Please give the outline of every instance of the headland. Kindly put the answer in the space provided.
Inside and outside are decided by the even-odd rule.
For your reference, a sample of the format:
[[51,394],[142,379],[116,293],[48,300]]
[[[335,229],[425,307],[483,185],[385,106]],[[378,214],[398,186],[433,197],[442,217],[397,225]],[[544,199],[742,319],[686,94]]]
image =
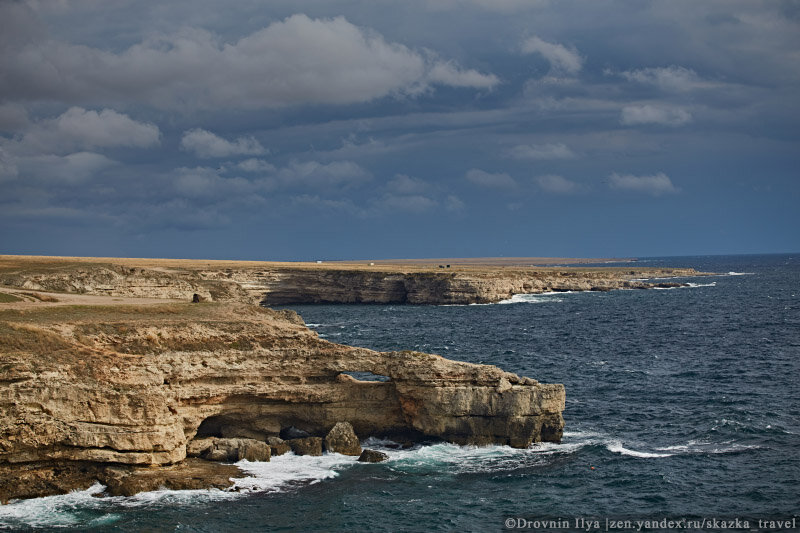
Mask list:
[[[230,487],[239,474],[234,462],[241,459],[264,461],[277,454],[360,453],[359,440],[372,436],[390,437],[400,444],[435,439],[464,444],[503,444],[523,448],[540,441],[560,442],[563,429],[564,387],[513,374],[492,366],[450,361],[439,356],[410,351],[383,353],[331,343],[319,338],[294,311],[267,309],[264,305],[317,302],[356,303],[475,303],[500,300],[514,294],[562,290],[607,290],[653,286],[631,278],[693,275],[693,271],[678,269],[536,267],[447,264],[292,263],[1,256],[0,265],[0,501],[60,493],[102,482],[108,493],[125,495],[161,487],[178,488]],[[376,378],[353,378],[358,371]]]

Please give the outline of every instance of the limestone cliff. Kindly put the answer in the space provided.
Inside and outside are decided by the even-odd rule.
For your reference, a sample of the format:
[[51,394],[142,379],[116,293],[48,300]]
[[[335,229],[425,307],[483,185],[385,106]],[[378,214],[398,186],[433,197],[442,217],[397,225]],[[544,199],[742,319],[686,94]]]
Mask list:
[[195,261],[119,260],[106,262],[62,259],[41,265],[32,259],[11,261],[0,259],[0,285],[28,289],[124,297],[144,297],[190,299],[194,293],[208,301],[243,301],[268,305],[281,305],[311,303],[369,303],[464,304],[497,302],[515,295],[559,291],[606,291],[616,289],[640,289],[676,284],[640,281],[641,279],[699,275],[692,269],[626,267],[622,268],[503,268],[497,267],[440,269],[427,266],[394,266],[246,263],[218,264]]
[[[333,344],[319,338],[295,313],[236,303],[182,304],[125,306],[68,306],[0,310],[0,499],[41,493],[20,491],[22,476],[43,476],[38,466],[50,466],[47,475],[55,479],[41,491],[58,491],[58,475],[109,479],[107,465],[171,465],[184,460],[188,444],[194,437],[244,435],[266,440],[290,425],[322,437],[339,421],[350,422],[359,437],[389,435],[406,439],[436,437],[459,443],[501,443],[523,448],[535,441],[560,441],[565,395],[563,385],[547,385],[489,366],[450,361],[435,355],[412,352],[383,353]],[[345,372],[369,372],[390,378],[386,381],[358,381]]]

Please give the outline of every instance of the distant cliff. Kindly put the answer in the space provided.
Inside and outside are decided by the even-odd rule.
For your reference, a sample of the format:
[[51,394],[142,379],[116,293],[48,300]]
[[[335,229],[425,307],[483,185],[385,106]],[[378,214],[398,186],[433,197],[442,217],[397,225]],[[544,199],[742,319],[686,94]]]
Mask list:
[[189,261],[168,267],[158,266],[157,260],[140,260],[142,266],[130,266],[130,259],[127,264],[92,262],[63,262],[35,267],[26,265],[21,269],[5,268],[0,271],[0,285],[37,290],[116,296],[191,299],[194,293],[209,301],[237,301],[275,305],[314,303],[376,303],[455,304],[490,303],[510,298],[514,295],[558,291],[605,291],[617,289],[644,289],[659,286],[675,286],[674,282],[645,282],[640,279],[678,277],[699,275],[694,269],[646,268],[503,268],[495,267],[458,269],[363,267],[357,268],[332,265],[278,266],[268,263],[252,266],[217,267]]

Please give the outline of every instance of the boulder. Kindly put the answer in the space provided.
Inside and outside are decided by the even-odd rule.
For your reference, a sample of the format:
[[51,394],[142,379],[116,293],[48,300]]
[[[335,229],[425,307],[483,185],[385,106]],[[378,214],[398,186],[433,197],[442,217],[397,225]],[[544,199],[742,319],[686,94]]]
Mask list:
[[105,493],[112,496],[131,496],[140,492],[157,490],[161,488],[166,488],[172,490],[194,490],[211,488],[226,489],[230,488],[234,483],[232,479],[242,475],[241,471],[235,465],[224,465],[196,459],[188,459],[180,464],[158,468],[135,468],[120,466],[107,468],[96,476],[106,487]]
[[203,438],[191,440],[187,444],[187,449],[186,453],[187,457],[202,457],[213,448],[216,439],[212,436],[207,438]]
[[364,449],[360,455],[358,459],[359,462],[376,463],[384,461],[388,459],[388,455],[382,452],[374,450],[368,449]]
[[359,456],[362,451],[359,439],[356,435],[352,426],[349,422],[338,422],[329,432],[326,436],[324,442],[326,451],[333,453],[339,453],[345,455]]
[[191,457],[200,457],[208,461],[223,462],[235,462],[241,460],[269,462],[271,456],[271,446],[264,442],[252,439],[234,438],[221,438],[211,437],[191,441],[187,447],[187,454]]
[[322,456],[322,447],[323,439],[320,437],[309,437],[305,438],[299,438],[286,441],[296,455]]
[[282,439],[278,437],[270,437],[266,440],[271,449],[271,456],[279,456],[291,451],[291,447]]

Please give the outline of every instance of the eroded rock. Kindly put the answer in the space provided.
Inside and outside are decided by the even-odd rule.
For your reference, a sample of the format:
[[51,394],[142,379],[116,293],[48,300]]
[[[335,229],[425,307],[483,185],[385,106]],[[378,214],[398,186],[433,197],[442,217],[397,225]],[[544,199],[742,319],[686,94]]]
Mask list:
[[[55,313],[42,309],[0,311],[0,349],[5,367],[0,392],[0,467],[0,485],[24,495],[60,490],[59,471],[68,479],[74,469],[62,468],[29,487],[15,487],[15,470],[50,464],[166,466],[181,462],[187,455],[229,462],[244,458],[264,460],[245,448],[218,444],[223,434],[273,435],[293,425],[315,435],[326,435],[339,421],[348,421],[358,437],[389,436],[401,442],[432,437],[458,443],[486,444],[493,443],[524,447],[538,440],[559,441],[563,427],[564,386],[547,385],[489,366],[450,361],[438,356],[414,352],[383,353],[329,343],[286,314],[244,304],[214,302],[196,306],[188,303],[131,307],[66,308]],[[286,443],[298,453],[321,453],[322,438],[310,437],[304,448],[294,439]],[[387,381],[358,381],[346,372],[366,372],[391,378]],[[281,443],[259,441],[265,453]]]
[[266,440],[271,449],[271,456],[278,456],[282,455],[291,451],[291,447],[282,439],[278,437],[270,437]]
[[289,448],[297,455],[321,456],[323,451],[322,445],[324,440],[320,437],[307,437],[305,438],[292,439],[285,442],[291,447]]
[[271,448],[268,443],[252,439],[240,438],[221,438],[211,437],[191,441],[187,446],[187,457],[199,457],[208,461],[225,462],[235,462],[240,460],[257,461],[269,461],[271,457]]
[[324,440],[325,449],[329,452],[334,453],[339,453],[345,455],[359,456],[362,450],[360,442],[353,429],[352,425],[348,422],[338,422],[328,433]]

